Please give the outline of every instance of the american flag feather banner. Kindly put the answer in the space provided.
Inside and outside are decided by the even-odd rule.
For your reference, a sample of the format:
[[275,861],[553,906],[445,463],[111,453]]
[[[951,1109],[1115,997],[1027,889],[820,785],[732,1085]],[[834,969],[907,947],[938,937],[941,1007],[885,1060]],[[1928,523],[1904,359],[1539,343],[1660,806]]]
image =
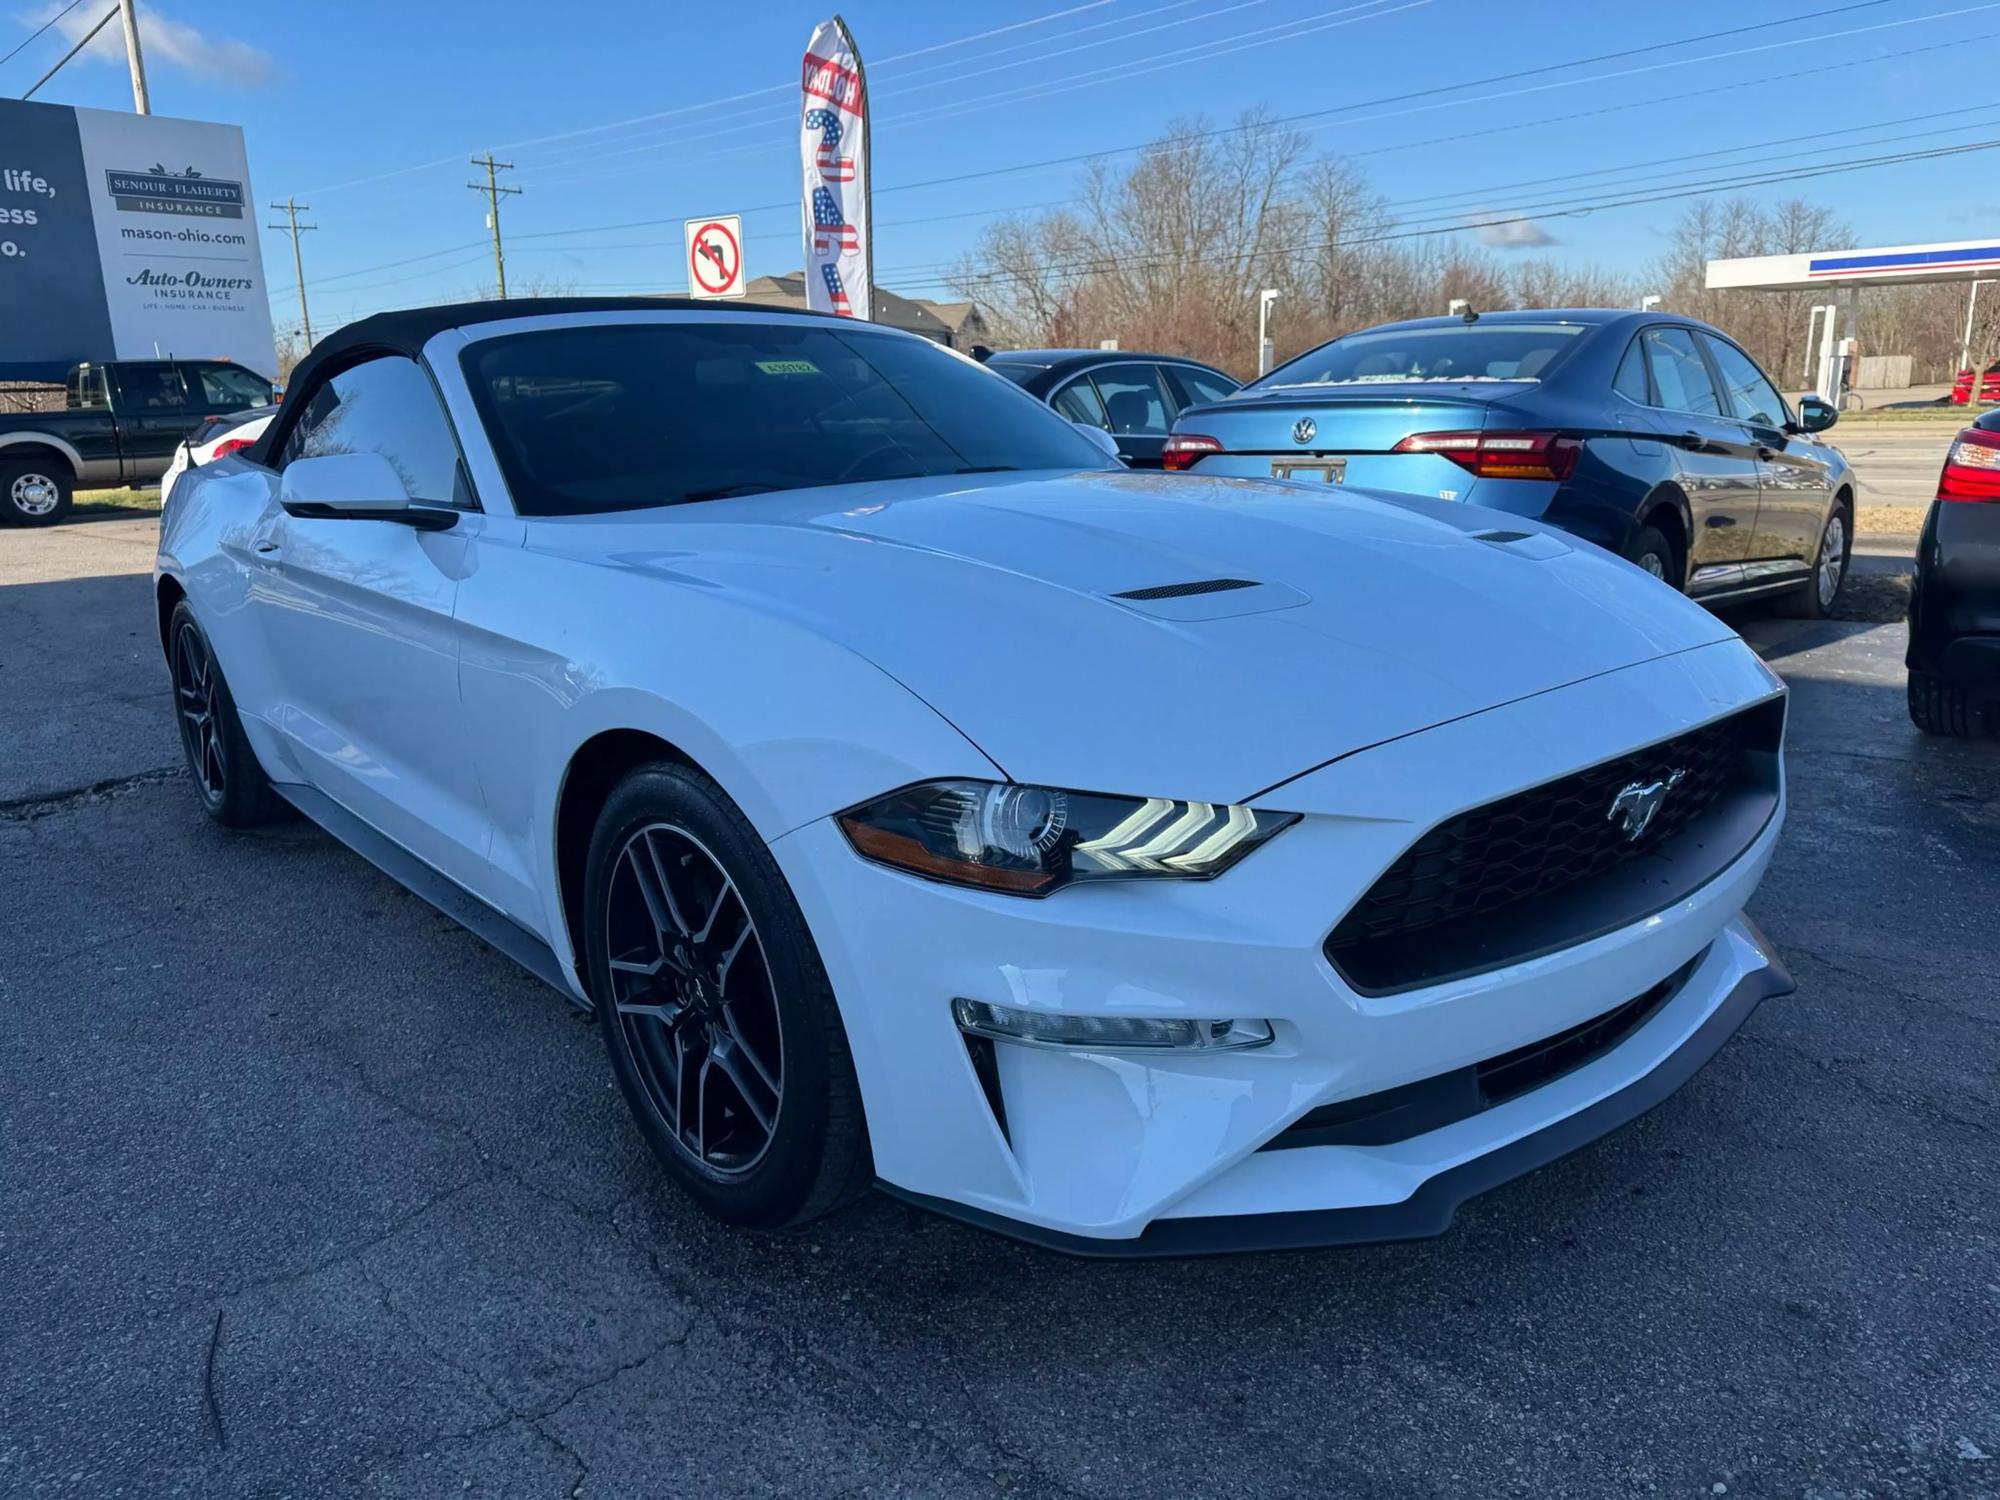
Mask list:
[[873,298],[869,145],[865,75],[855,43],[843,20],[837,16],[815,28],[803,59],[800,139],[803,180],[802,219],[806,266],[805,291],[811,308],[866,320],[872,316]]

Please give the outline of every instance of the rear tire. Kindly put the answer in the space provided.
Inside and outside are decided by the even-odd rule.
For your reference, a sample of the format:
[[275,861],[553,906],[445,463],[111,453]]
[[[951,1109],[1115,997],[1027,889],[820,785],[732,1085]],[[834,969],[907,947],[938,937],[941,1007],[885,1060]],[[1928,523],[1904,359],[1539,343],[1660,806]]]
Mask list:
[[191,778],[204,811],[219,824],[232,828],[256,827],[273,820],[280,804],[242,729],[234,702],[207,640],[185,599],[176,603],[168,628],[168,659],[173,681],[176,718]]
[[36,460],[19,460],[0,464],[0,519],[16,525],[39,526],[56,524],[67,515],[73,503],[73,479],[66,467],[59,463]]
[[1679,558],[1672,544],[1658,529],[1649,525],[1640,527],[1625,551],[1626,558],[1654,577],[1677,589],[1683,588]]
[[1967,737],[1980,733],[1990,720],[1992,710],[1979,702],[1964,687],[1929,673],[1911,669],[1908,675],[1907,699],[1909,715],[1914,725],[1923,733],[1944,737]]
[[832,1211],[864,1192],[874,1179],[861,1098],[836,1000],[797,902],[761,838],[714,781],[686,766],[657,762],[634,772],[614,790],[599,817],[587,856],[584,942],[592,995],[614,1073],[642,1134],[677,1183],[708,1212],[731,1224],[768,1230],[796,1225]]
[[1775,612],[1788,617],[1810,619],[1825,619],[1833,617],[1850,569],[1853,534],[1852,508],[1844,500],[1836,503],[1824,527],[1819,546],[1813,558],[1811,575],[1805,583],[1774,600]]

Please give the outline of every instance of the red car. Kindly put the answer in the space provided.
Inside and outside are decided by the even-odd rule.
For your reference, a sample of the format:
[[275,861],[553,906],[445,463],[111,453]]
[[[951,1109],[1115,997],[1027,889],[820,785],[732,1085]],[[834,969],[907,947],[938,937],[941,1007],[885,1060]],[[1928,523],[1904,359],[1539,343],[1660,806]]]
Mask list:
[[[2000,403],[2000,361],[1996,361],[1978,376],[1978,403],[1983,404]],[[1972,404],[1975,372],[1968,368],[1957,373],[1950,400],[1957,404]]]

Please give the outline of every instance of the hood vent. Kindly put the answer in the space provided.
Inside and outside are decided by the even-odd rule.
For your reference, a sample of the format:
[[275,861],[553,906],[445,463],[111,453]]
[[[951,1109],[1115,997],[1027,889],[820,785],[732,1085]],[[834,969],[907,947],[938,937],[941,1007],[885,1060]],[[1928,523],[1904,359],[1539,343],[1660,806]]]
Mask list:
[[1152,601],[1183,598],[1226,591],[1258,587],[1255,581],[1230,578],[1221,578],[1148,587],[1114,594],[1114,598],[1137,601]]

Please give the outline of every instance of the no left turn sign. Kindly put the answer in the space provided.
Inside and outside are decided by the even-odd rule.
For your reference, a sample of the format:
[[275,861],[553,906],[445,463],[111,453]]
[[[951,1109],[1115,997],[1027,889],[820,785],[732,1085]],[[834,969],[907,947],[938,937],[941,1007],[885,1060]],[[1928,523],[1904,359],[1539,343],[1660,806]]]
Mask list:
[[734,298],[746,295],[742,264],[740,216],[729,215],[686,220],[686,237],[690,295],[697,298]]

